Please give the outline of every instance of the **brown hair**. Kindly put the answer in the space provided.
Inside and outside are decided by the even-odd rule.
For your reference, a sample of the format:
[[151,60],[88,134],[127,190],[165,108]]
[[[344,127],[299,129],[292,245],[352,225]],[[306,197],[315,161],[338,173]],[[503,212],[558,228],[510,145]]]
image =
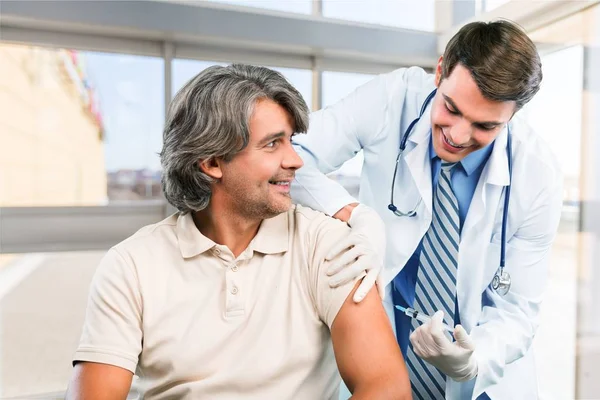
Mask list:
[[443,56],[442,65],[441,79],[447,78],[458,63],[468,69],[484,97],[496,101],[515,101],[517,110],[529,102],[538,91],[542,80],[542,73],[540,57],[534,44],[521,27],[507,20],[501,20],[492,22],[472,22],[461,28],[457,34],[452,37],[447,45]]

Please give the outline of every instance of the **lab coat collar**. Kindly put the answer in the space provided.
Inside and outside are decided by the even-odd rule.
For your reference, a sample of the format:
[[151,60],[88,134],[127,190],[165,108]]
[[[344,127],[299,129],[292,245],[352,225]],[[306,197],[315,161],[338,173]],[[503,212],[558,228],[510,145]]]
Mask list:
[[412,134],[409,137],[409,141],[415,144],[415,145],[419,145],[430,139],[431,125],[431,110],[433,99],[430,104],[429,104],[424,113],[415,126],[414,126]]
[[507,147],[508,129],[508,124],[506,125],[494,142],[492,151],[488,161],[482,173],[482,177],[485,179],[485,183],[501,186],[508,186],[510,183],[510,176],[508,166],[508,159],[506,145]]
[[[481,176],[474,193],[473,198],[462,229],[462,232],[467,235],[483,218],[486,213],[488,203],[494,204],[495,200],[500,198],[502,191],[502,187],[510,185],[510,175],[508,169],[508,159],[506,150],[507,138],[507,128],[505,127],[494,142],[491,154],[482,172]],[[461,241],[463,240],[461,235]]]
[[429,143],[430,139],[430,117],[431,105],[429,105],[420,119],[416,124],[412,133],[409,137],[409,141],[414,145],[406,146],[404,158],[416,185],[418,189],[426,210],[425,215],[427,220],[431,217],[432,207],[432,186],[430,160],[428,156]]

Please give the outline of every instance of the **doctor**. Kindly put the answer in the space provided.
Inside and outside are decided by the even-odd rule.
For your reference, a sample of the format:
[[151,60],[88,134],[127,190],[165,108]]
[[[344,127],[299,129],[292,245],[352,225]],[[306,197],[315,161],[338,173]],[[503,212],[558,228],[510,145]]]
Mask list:
[[[488,23],[476,22],[464,26],[449,42],[433,76],[416,67],[401,69],[377,77],[332,106],[312,114],[308,134],[294,137],[295,148],[306,164],[298,172],[291,192],[296,201],[348,222],[355,238],[367,236],[385,255],[384,267],[378,277],[378,288],[386,287],[385,305],[408,366],[415,399],[537,399],[536,371],[531,345],[537,329],[540,305],[546,285],[549,250],[557,229],[561,211],[562,177],[556,160],[542,140],[515,114],[538,92],[542,78],[541,61],[533,43],[519,27],[505,20]],[[362,149],[364,154],[359,200],[353,198],[340,184],[326,177]],[[365,269],[360,257],[362,250],[357,246],[351,256],[329,271],[340,284]],[[412,308],[435,317],[424,325],[394,309],[393,304]],[[375,266],[369,273],[355,301],[372,285],[378,272]],[[453,339],[442,331],[442,317],[445,323],[456,327]],[[352,238],[331,251],[331,256],[354,244]],[[502,276],[505,285],[495,290],[491,283]],[[501,248],[505,249],[505,268],[500,269]]]

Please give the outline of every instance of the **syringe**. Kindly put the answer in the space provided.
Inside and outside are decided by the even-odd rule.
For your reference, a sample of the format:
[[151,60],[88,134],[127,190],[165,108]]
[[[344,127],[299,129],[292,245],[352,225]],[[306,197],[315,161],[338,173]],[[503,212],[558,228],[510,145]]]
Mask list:
[[[399,310],[409,317],[414,318],[423,323],[425,323],[430,320],[431,320],[431,317],[411,308],[405,308],[401,306],[395,304],[395,308]],[[444,323],[443,324],[443,328],[449,332],[453,333],[455,329],[451,327]]]

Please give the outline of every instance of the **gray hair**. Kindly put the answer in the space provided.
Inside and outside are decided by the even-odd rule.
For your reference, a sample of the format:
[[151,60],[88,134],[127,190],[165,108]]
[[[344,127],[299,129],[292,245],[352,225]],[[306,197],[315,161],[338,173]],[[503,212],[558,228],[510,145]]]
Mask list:
[[214,181],[211,177],[202,172],[199,166],[199,161],[220,158],[227,162],[248,145],[249,139],[249,124],[256,102],[261,99],[270,99],[285,109],[291,116],[294,133],[306,133],[308,126],[308,107],[301,95],[280,73],[264,67],[240,64],[234,64],[227,66],[213,66],[204,70],[186,84],[176,95],[169,106],[163,136],[163,147],[160,154],[162,169],[162,188],[167,201],[183,213],[202,210],[208,206],[212,194],[211,185]]

